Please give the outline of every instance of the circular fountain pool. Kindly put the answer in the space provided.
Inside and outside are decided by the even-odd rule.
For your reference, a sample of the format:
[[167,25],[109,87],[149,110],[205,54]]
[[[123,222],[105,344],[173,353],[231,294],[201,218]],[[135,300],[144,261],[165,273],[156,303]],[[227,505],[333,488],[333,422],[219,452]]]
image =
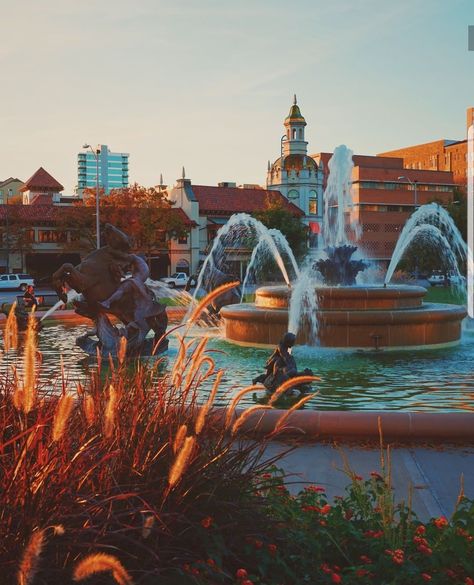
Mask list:
[[[317,329],[317,344],[322,347],[374,349],[435,348],[458,344],[461,334],[461,323],[466,314],[464,308],[456,305],[422,302],[427,291],[422,287],[397,285],[385,287],[342,286],[338,287],[315,286]],[[291,288],[284,286],[270,286],[257,289],[255,303],[246,303],[224,307],[220,312],[225,322],[225,334],[227,339],[241,344],[256,345],[276,345],[288,329]],[[303,320],[298,332],[298,344],[308,344],[313,334],[311,322]]]
[[[377,410],[419,412],[474,411],[474,373],[472,369],[472,360],[474,356],[474,333],[466,332],[456,348],[434,349],[416,352],[409,351],[377,352],[352,352],[299,346],[293,350],[299,369],[310,368],[322,378],[316,388],[319,392],[308,404],[307,409],[369,411]],[[61,370],[60,358],[62,354],[68,389],[74,391],[78,381],[86,377],[89,370],[96,367],[95,361],[85,356],[84,352],[74,344],[75,337],[86,330],[86,326],[48,325],[42,331],[39,338],[39,348],[42,353],[40,379],[44,388],[54,388],[61,392],[60,374]],[[268,349],[239,346],[225,341],[217,331],[210,331],[209,349],[216,364],[226,372],[216,404],[224,405],[239,389],[251,383],[252,378],[261,373],[269,353]],[[176,339],[171,337],[169,351],[163,357],[163,370],[170,368],[176,355],[178,345]],[[16,362],[14,355],[9,355],[0,362],[0,372]],[[205,401],[209,388],[204,386],[202,396]],[[253,404],[251,396],[242,405]],[[200,337],[204,331],[198,330],[193,334]],[[21,359],[16,363],[21,375]]]

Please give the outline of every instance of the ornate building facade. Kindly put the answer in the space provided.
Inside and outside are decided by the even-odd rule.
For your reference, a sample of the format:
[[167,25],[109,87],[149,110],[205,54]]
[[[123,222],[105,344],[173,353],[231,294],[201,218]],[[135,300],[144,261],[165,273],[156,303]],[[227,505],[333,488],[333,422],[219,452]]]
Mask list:
[[316,161],[308,155],[307,150],[308,143],[305,139],[305,131],[306,123],[295,98],[288,115],[284,121],[285,133],[281,139],[281,150],[280,157],[272,164],[268,163],[266,186],[270,190],[278,190],[292,203],[299,207],[304,213],[303,221],[308,225],[311,236],[310,241],[312,245],[316,244],[323,217],[323,193],[324,169],[318,165]]

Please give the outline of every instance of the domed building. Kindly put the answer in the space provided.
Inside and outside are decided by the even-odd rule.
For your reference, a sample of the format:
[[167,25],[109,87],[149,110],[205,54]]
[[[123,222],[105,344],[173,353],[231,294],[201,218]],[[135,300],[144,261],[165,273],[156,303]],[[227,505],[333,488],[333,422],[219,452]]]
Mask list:
[[285,133],[281,139],[281,156],[272,164],[268,163],[267,179],[266,184],[268,189],[280,191],[288,200],[299,207],[305,214],[303,220],[309,227],[311,236],[310,243],[314,246],[317,240],[323,216],[323,170],[318,168],[316,161],[307,154],[307,143],[305,139],[305,132],[306,122],[297,103],[295,94],[293,103],[287,116],[284,121]]

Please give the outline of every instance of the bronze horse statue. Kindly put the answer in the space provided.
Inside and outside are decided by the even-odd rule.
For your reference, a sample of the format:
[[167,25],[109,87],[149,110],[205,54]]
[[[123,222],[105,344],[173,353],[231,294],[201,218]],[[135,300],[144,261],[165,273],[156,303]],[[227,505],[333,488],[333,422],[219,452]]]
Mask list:
[[[110,224],[106,224],[104,231],[105,246],[91,253],[76,267],[69,263],[63,264],[53,275],[53,285],[62,301],[67,302],[67,288],[72,289],[82,294],[82,299],[75,302],[76,312],[93,320],[96,328],[77,338],[76,343],[89,354],[95,354],[98,347],[104,355],[117,353],[121,338],[125,337],[127,341],[127,355],[159,353],[167,349],[168,342],[164,337],[168,321],[165,307],[157,301],[151,289],[146,286],[145,282],[149,276],[149,270],[145,261],[140,257],[131,253],[131,241],[125,233]],[[125,326],[120,329],[111,323],[108,314],[115,315]],[[147,335],[151,328],[154,332],[154,340],[147,340]],[[125,278],[127,273],[131,273],[131,277]]]

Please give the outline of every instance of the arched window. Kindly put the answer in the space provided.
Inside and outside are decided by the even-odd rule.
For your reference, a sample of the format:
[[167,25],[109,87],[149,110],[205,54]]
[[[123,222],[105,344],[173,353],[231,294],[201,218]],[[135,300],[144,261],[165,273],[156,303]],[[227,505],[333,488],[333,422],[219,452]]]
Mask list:
[[189,274],[189,262],[185,259],[181,259],[177,262],[176,267],[176,271],[181,272],[185,272],[188,276]]
[[296,129],[293,129],[292,132],[292,136],[293,140],[296,139]]
[[297,205],[299,205],[299,193],[297,190],[293,189],[288,192],[288,200]]
[[318,215],[318,201],[317,194],[315,190],[311,190],[309,193],[309,210],[308,210],[310,215]]
[[303,138],[303,130],[301,127],[299,130],[299,139],[302,140]]

